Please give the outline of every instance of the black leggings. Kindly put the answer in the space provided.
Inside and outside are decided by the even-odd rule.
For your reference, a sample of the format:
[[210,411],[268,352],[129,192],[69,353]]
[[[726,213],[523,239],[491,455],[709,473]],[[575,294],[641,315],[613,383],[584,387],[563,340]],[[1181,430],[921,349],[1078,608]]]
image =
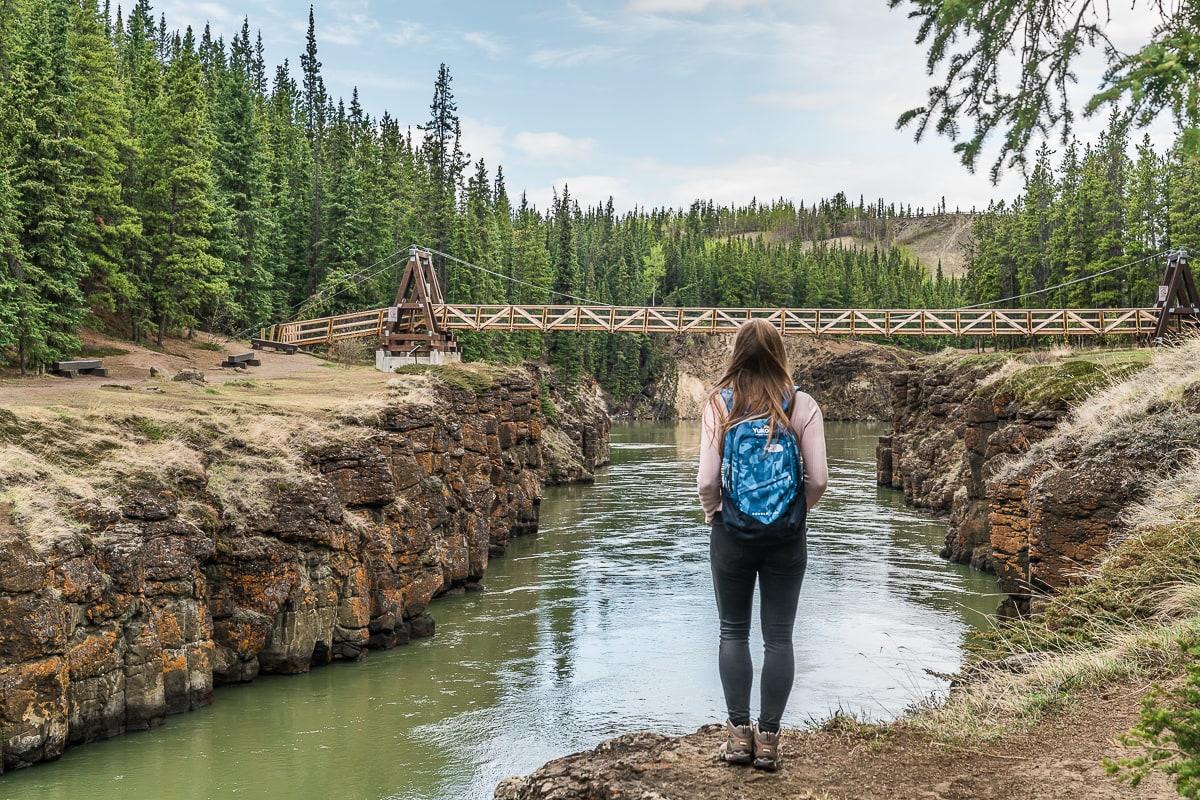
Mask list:
[[755,581],[759,582],[764,653],[760,691],[760,729],[767,731],[777,731],[793,684],[795,667],[792,634],[807,557],[806,537],[802,533],[796,541],[780,545],[756,546],[741,543],[725,530],[719,513],[713,518],[710,542],[710,556],[720,627],[719,668],[729,719],[735,725],[750,724],[749,710],[753,671],[749,642]]

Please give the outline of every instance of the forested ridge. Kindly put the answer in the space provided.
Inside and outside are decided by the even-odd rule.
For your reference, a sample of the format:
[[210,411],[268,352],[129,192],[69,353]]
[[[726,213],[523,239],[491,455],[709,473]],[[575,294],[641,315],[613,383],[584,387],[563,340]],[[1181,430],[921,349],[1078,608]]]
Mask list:
[[1021,195],[1010,202],[996,201],[975,221],[973,241],[966,255],[966,293],[971,303],[1010,298],[1003,306],[1049,308],[1143,307],[1153,305],[1164,269],[1163,252],[1181,247],[1193,252],[1200,246],[1200,161],[1176,148],[1165,155],[1157,153],[1147,136],[1130,152],[1127,129],[1114,119],[1095,144],[1072,141],[1057,152],[1044,145],[1039,149]]
[[[839,195],[807,206],[780,199],[735,208],[704,199],[679,209],[581,207],[563,185],[547,210],[509,194],[503,172],[463,152],[450,72],[444,64],[435,78],[426,124],[405,128],[388,111],[375,118],[363,108],[356,89],[348,101],[330,96],[322,80],[316,21],[310,8],[306,48],[297,61],[269,68],[247,18],[232,41],[175,29],[144,0],[125,13],[94,0],[8,0],[0,4],[0,142],[0,350],[6,363],[27,370],[79,352],[81,325],[102,325],[131,339],[162,342],[164,335],[197,327],[242,336],[272,322],[385,306],[391,302],[411,243],[451,256],[436,258],[448,302],[581,302],[625,305],[952,308],[971,300],[993,300],[1069,276],[1095,273],[1134,253],[1185,239],[1170,232],[1192,225],[1177,190],[1154,184],[1165,205],[1124,213],[1122,225],[1072,228],[1064,258],[1024,266],[1057,227],[1042,226],[1013,253],[1013,224],[1031,208],[1057,207],[1065,220],[1075,197],[1037,162],[1025,200],[992,207],[979,225],[966,285],[891,243],[894,221],[928,211]],[[592,371],[619,397],[636,392],[658,367],[648,337],[523,333],[463,336],[467,357],[545,358],[568,377]],[[1145,304],[1137,284],[1118,275],[1116,292],[1089,289],[1086,304]],[[1143,211],[1163,223],[1127,247],[1125,237]],[[1143,180],[1163,181],[1169,160],[1152,177],[1129,165],[1121,199]],[[1090,149],[1077,159],[1081,169],[1094,158]],[[1059,303],[1085,295],[1059,293]]]

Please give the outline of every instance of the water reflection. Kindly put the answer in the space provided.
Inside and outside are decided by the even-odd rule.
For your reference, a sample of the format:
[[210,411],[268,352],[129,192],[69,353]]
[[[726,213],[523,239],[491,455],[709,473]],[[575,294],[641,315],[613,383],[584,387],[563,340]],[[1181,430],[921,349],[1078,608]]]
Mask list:
[[[334,665],[304,676],[261,679],[251,686],[218,690],[213,708],[171,718],[165,728],[73,749],[58,763],[0,776],[0,797],[78,800],[140,796],[163,798],[311,798],[487,799],[502,776],[529,772],[554,757],[593,746],[603,738],[641,728],[679,735],[724,716],[715,664],[717,627],[707,560],[707,531],[695,495],[699,426],[684,424],[615,428],[612,467],[601,471],[594,486],[551,489],[543,503],[541,533],[514,541],[506,557],[492,561],[484,592],[435,602],[437,636],[354,664]],[[830,424],[831,489],[811,517],[810,564],[797,621],[797,683],[785,722],[796,726],[842,707],[884,719],[944,685],[925,671],[953,672],[959,664],[962,640],[996,605],[993,580],[937,558],[945,527],[904,507],[901,495],[874,485],[874,448],[880,425]]]

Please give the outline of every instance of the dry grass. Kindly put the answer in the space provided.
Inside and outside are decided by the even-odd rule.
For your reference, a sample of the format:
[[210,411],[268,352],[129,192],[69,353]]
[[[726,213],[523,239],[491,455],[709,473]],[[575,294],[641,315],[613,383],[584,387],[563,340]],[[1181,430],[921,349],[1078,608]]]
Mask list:
[[1146,500],[1127,509],[1122,516],[1122,521],[1132,529],[1142,529],[1165,525],[1185,520],[1200,518],[1200,452],[1185,467],[1172,475],[1170,479],[1161,483]]
[[[1161,613],[1150,620],[1125,626],[1101,623],[1095,639],[1106,642],[1102,647],[1079,645],[1064,652],[1046,653],[1022,663],[1019,668],[989,667],[984,680],[959,686],[944,702],[924,704],[901,723],[926,732],[938,740],[994,740],[1014,729],[1033,725],[1046,713],[1070,705],[1076,693],[1141,682],[1148,683],[1180,665],[1181,653],[1179,642],[1194,640],[1200,630],[1200,586],[1193,584],[1163,589]],[[1013,626],[1009,647],[1020,652],[1030,644],[1022,640],[1022,626],[1037,622]]]
[[11,515],[14,522],[27,533],[31,545],[35,550],[44,551],[61,538],[74,534],[81,526],[65,513],[64,504],[68,499],[59,494],[54,486],[39,487],[27,484],[10,486],[0,493],[0,501],[11,504]]
[[[257,395],[245,399],[199,395],[129,408],[128,398],[115,398],[111,404],[78,409],[10,408],[0,419],[0,502],[12,503],[13,517],[35,549],[44,552],[59,539],[80,529],[67,508],[82,500],[114,508],[131,487],[157,484],[202,483],[226,511],[228,522],[236,526],[253,516],[267,513],[281,490],[312,480],[305,454],[326,444],[354,442],[374,435],[370,427],[344,423],[326,413],[337,408],[337,397],[289,395],[287,405],[264,402]],[[388,406],[418,401],[430,404],[435,397],[429,380],[416,376],[392,382],[386,393],[362,402],[363,407],[346,414],[347,422],[356,416],[365,421],[368,405],[376,415]]]
[[[183,507],[205,526],[214,524],[207,497],[189,498],[186,486],[202,485],[236,516],[259,513],[282,488],[312,479],[307,453],[331,443],[350,443],[375,436],[375,426],[387,408],[408,404],[437,408],[436,374],[386,375],[367,365],[334,370],[317,368],[317,359],[302,354],[285,358],[268,355],[259,371],[201,385],[140,377],[151,365],[172,372],[181,367],[216,363],[210,353],[191,345],[178,347],[179,355],[147,352],[116,367],[128,372],[112,380],[123,392],[98,382],[0,381],[0,504],[8,500],[28,540],[39,550],[78,528],[68,507],[80,500],[115,509],[132,488],[165,485],[181,488]],[[345,366],[360,359],[356,342],[338,358]]]
[[386,394],[375,393],[344,403],[335,410],[334,415],[343,422],[353,425],[374,425],[378,423],[386,409],[398,406],[414,406],[437,407],[438,401],[434,378],[428,374],[410,374],[390,379],[386,385]]
[[989,373],[978,382],[981,387],[990,386],[1024,371],[1030,364],[1014,358],[1009,358],[1003,361],[999,368]]
[[1159,349],[1154,352],[1149,365],[1130,379],[1114,383],[1105,390],[1094,394],[1075,409],[1067,425],[1061,429],[1063,434],[1086,438],[1110,429],[1116,425],[1143,417],[1151,404],[1182,399],[1185,388],[1197,382],[1195,365],[1200,362],[1200,338],[1190,338],[1177,347]]
[[1032,365],[1053,363],[1074,357],[1078,354],[1072,348],[1062,345],[1058,345],[1043,349],[1033,350],[1020,357],[1023,363]]

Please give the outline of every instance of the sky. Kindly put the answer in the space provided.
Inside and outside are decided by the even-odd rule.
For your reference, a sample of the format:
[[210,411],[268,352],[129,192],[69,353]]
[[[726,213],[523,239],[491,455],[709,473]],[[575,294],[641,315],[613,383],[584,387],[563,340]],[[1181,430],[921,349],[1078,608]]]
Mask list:
[[[545,210],[564,187],[584,208],[612,201],[619,214],[637,208],[687,208],[697,198],[731,206],[782,198],[807,204],[843,192],[850,198],[932,209],[945,200],[948,210],[985,209],[991,199],[1011,199],[1021,192],[1022,177],[1009,172],[994,186],[987,174],[993,158],[983,157],[976,175],[961,166],[948,139],[931,134],[916,144],[912,129],[895,130],[897,116],[923,102],[928,86],[924,48],[914,42],[917,26],[903,8],[888,10],[887,0],[588,0],[533,2],[522,0],[316,0],[313,4],[319,58],[327,91],[348,103],[356,86],[364,110],[376,119],[386,111],[412,129],[426,122],[440,63],[449,67],[465,150],[493,174],[502,165],[509,194]],[[153,8],[174,28],[210,26],[214,37],[232,38],[247,17],[252,35],[261,31],[269,74],[286,59],[298,81],[310,3],[291,0],[160,0]],[[1120,42],[1138,42],[1154,19],[1122,2],[1109,32]],[[1080,68],[1080,102],[1098,85],[1099,59]],[[1097,118],[1078,125],[1078,138],[1093,141],[1105,121]],[[1166,124],[1154,131],[1155,141],[1165,147],[1173,135]]]

